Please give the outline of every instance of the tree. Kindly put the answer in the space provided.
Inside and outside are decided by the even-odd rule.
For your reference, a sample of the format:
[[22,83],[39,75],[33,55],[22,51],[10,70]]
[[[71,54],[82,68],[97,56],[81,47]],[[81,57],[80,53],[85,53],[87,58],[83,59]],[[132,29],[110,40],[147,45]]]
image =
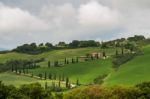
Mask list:
[[59,42],[58,45],[60,47],[66,47],[68,45],[64,42]]
[[103,53],[103,57],[106,57],[106,54],[104,50]]
[[51,64],[49,60],[48,62],[48,66],[50,69]]
[[74,59],[72,57],[72,63],[74,63]]
[[64,64],[67,64],[67,59],[65,57]]
[[73,40],[69,45],[69,47],[78,47],[79,43],[79,41],[77,40]]
[[49,79],[52,79],[52,75],[53,74],[49,73]]
[[40,72],[39,76],[41,80],[42,78],[42,74]]
[[37,47],[36,43],[31,43],[30,45],[33,49]]
[[44,46],[44,44],[42,43],[40,43],[39,46],[40,47]]
[[79,83],[79,79],[76,80],[76,84],[78,87]]
[[91,60],[94,60],[94,58],[95,57],[91,56]]
[[69,64],[69,60],[68,59],[66,64]]
[[145,40],[145,37],[142,35],[134,35],[136,36],[127,38],[127,40],[132,41],[140,41]]
[[51,48],[54,46],[52,44],[47,42],[45,45],[46,47]]
[[118,56],[118,50],[116,48],[116,56]]
[[122,45],[121,50],[122,55],[124,55],[124,47]]
[[105,42],[101,42],[101,48],[108,48],[106,43]]
[[59,75],[58,87],[60,87],[61,81],[61,76]]
[[66,81],[66,88],[70,87],[69,86],[69,78],[67,76]]
[[19,69],[19,74],[21,74],[21,69]]
[[54,64],[54,66],[57,66],[55,67],[59,66],[58,61],[55,61]]
[[76,61],[78,64],[79,60],[78,57],[76,57]]
[[96,55],[96,59],[99,59],[99,55],[97,53]]

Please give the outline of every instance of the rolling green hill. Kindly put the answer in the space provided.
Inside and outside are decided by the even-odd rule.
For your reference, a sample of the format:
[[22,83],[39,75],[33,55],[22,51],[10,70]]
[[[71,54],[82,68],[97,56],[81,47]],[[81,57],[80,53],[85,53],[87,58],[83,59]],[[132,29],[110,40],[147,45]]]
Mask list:
[[[14,53],[16,52],[4,54],[0,54],[0,61],[1,63],[12,59],[30,59],[41,58],[45,58],[45,61],[40,63],[41,68],[31,70],[29,71],[35,75],[37,75],[40,73],[44,74],[45,72],[49,73],[49,72],[53,74],[53,75],[56,74],[58,79],[59,74],[60,75],[63,75],[63,73],[65,77],[69,77],[71,82],[74,83],[78,78],[79,80],[79,82],[83,84],[88,84],[93,82],[93,78],[94,80],[97,76],[109,73],[111,70],[111,58],[104,60],[97,60],[85,62],[78,62],[80,63],[66,65],[62,67],[54,67],[48,68],[48,61],[51,60],[49,61],[60,60],[58,61],[63,60],[64,62],[64,58],[70,58],[78,56],[84,56],[88,53],[96,52],[100,52],[105,51],[109,56],[114,54],[115,53],[115,49],[101,49],[97,47],[89,47],[91,48],[86,48],[70,49],[56,50],[48,52],[43,53],[38,55],[31,55],[19,53]],[[16,79],[18,78],[14,78],[15,76],[15,74],[10,74],[12,75],[11,77],[9,73],[6,73],[1,76],[0,75],[0,80],[2,80],[5,82],[9,82],[5,84],[10,84],[8,83],[14,80],[12,79]],[[17,80],[16,84],[22,84],[22,82],[27,83],[28,80],[27,77],[19,77],[24,79],[19,79]],[[28,79],[32,82],[32,81],[34,82],[38,80],[32,79]],[[9,79],[4,79],[4,78],[8,78]],[[17,75],[16,77],[18,77]],[[26,80],[27,78],[27,82]],[[3,74],[0,74],[1,75]]]
[[45,72],[49,73],[56,74],[58,78],[59,75],[63,76],[61,75],[65,74],[63,75],[69,77],[72,83],[73,83],[78,79],[81,84],[86,84],[93,83],[93,79],[94,79],[99,76],[101,75],[110,73],[111,69],[111,59],[101,60],[100,59],[98,60],[91,61],[85,62],[81,62],[76,64],[72,64],[66,65],[62,67],[58,67],[44,68],[45,67],[41,68],[39,68],[29,71],[36,75],[40,74],[38,73],[43,73],[43,76]]
[[124,85],[131,85],[139,83],[145,81],[150,81],[150,70],[149,72],[150,68],[150,45],[143,47],[144,55],[138,56],[132,60],[120,66],[119,70],[118,71],[114,71],[111,73],[110,74],[108,77],[105,81],[104,85],[119,85],[117,84]]
[[[47,52],[37,55],[31,55],[19,53],[15,53],[15,52],[4,54],[0,54],[0,61],[1,63],[11,59],[30,59],[41,58],[45,58],[45,61],[40,63],[41,68],[38,68],[30,70],[29,72],[34,74],[35,75],[39,75],[39,73],[42,73],[44,77],[44,75],[45,71],[47,74],[50,73],[53,75],[56,74],[57,76],[57,80],[59,75],[64,75],[65,77],[69,77],[71,83],[75,83],[78,78],[81,84],[88,84],[93,83],[94,79],[101,75],[108,74],[108,75],[105,80],[104,85],[109,86],[121,84],[119,85],[132,85],[145,81],[149,81],[150,79],[149,74],[150,76],[150,61],[149,63],[150,55],[150,45],[143,47],[144,55],[138,56],[136,57],[132,60],[120,66],[118,70],[117,71],[113,70],[112,65],[112,59],[110,56],[115,54],[115,49],[111,48],[107,49],[102,49],[94,47],[95,48],[90,47],[90,48],[67,49],[50,51],[51,52]],[[78,56],[83,56],[88,53],[96,52],[98,51],[100,52],[105,51],[109,58],[104,60],[105,59],[101,59],[92,61],[80,62],[75,64],[71,64],[65,65],[62,67],[51,67],[49,69],[47,65],[49,60],[51,61],[58,60],[64,60],[64,58],[70,58]],[[0,80],[7,84],[13,84],[17,86],[24,84],[35,82],[39,82],[44,85],[45,81],[46,80],[40,80],[24,76],[14,74],[14,73],[7,72],[5,73],[1,73],[0,76]],[[17,80],[13,83],[11,83],[15,80]],[[47,82],[51,82],[50,80]]]
[[114,48],[106,49],[101,49],[98,47],[88,47],[90,48],[85,48],[71,49],[55,50],[51,51],[36,55],[32,55],[20,53],[13,52],[4,54],[0,54],[0,63],[3,63],[7,61],[7,60],[16,59],[32,59],[45,58],[45,61],[40,63],[41,66],[43,67],[47,66],[47,64],[49,60],[52,61],[59,60],[63,59],[64,61],[64,58],[70,58],[78,56],[84,56],[88,53],[96,52],[100,52],[104,51],[108,54],[106,55],[111,55],[115,53],[115,49]]

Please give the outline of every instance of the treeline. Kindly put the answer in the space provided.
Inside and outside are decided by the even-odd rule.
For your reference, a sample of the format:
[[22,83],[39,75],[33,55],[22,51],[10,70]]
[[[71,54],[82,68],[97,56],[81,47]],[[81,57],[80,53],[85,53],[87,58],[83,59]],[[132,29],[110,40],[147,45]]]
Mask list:
[[105,51],[103,51],[102,56],[102,57],[99,56],[98,54],[94,56],[89,55],[91,54],[86,54],[85,57],[78,57],[70,58],[66,58],[62,60],[58,61],[59,60],[52,61],[48,61],[48,65],[49,69],[51,67],[59,67],[69,64],[76,64],[76,63],[88,61],[100,59],[100,58],[104,57],[106,58],[106,54]]
[[133,49],[133,46],[137,45],[138,46],[142,46],[148,44],[150,44],[150,38],[146,38],[142,35],[135,35],[134,37],[122,38],[108,41],[104,42],[101,43],[101,47],[103,48],[116,47],[122,47],[123,46],[129,49]]
[[[133,49],[132,46],[136,44],[140,46],[147,44],[150,44],[150,38],[145,38],[144,36],[140,35],[136,35],[133,37],[124,38],[112,40],[103,42],[104,41],[100,42],[92,40],[81,40],[83,41],[75,40],[71,41],[73,42],[68,43],[64,42],[60,42],[57,44],[53,45],[53,44],[48,42],[44,44],[45,43],[38,44],[34,43],[28,44],[26,44],[19,46],[16,48],[12,50],[13,51],[22,53],[33,54],[38,54],[48,51],[60,49],[78,48],[87,47],[99,47],[103,48],[118,47],[126,46],[128,48]],[[12,51],[9,51],[0,51],[0,53],[4,54],[10,52]]]
[[81,41],[76,40],[72,41],[72,42],[68,44],[64,42],[59,42],[58,44],[54,45],[52,43],[48,43],[44,44],[42,43],[38,45],[36,43],[26,44],[19,46],[11,51],[14,51],[22,53],[35,54],[40,54],[40,53],[52,50],[62,49],[69,48],[74,48],[89,47],[99,47],[100,45],[100,43],[93,40]]
[[28,60],[11,60],[7,61],[4,63],[0,63],[0,72],[11,71],[9,70],[19,72],[21,70],[27,69],[31,69],[41,67],[37,64],[39,63],[45,60],[43,59],[45,58],[38,58],[40,59]]
[[150,99],[150,82],[144,82],[140,84],[138,84],[132,87],[121,87],[117,86],[109,88],[108,87],[104,87],[99,85],[93,85],[84,87],[80,87],[70,90],[70,91],[63,94],[62,92],[58,92],[54,90],[53,91],[53,87],[46,89],[48,88],[44,88],[38,83],[26,85],[23,85],[18,88],[17,88],[12,85],[8,85],[10,86],[4,85],[1,81],[0,83],[0,99]]

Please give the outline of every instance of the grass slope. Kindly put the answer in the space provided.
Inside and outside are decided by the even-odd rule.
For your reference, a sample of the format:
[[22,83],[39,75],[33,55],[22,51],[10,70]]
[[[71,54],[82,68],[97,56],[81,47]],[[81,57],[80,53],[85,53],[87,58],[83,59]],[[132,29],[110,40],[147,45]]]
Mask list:
[[118,71],[113,71],[105,81],[105,84],[103,85],[110,85],[110,86],[119,84],[122,85],[130,85],[128,86],[135,84],[145,81],[150,81],[150,71],[149,73],[150,67],[150,45],[148,45],[149,46],[145,46],[143,49],[144,53],[144,55],[136,57],[136,58],[130,61],[125,64],[121,65],[121,66]]
[[14,52],[5,54],[0,54],[0,63],[3,63],[7,61],[7,60],[16,59],[32,59],[45,58],[45,61],[40,63],[40,64],[42,67],[46,67],[49,60],[52,61],[58,60],[62,60],[63,59],[64,61],[64,58],[71,58],[77,56],[82,56],[88,54],[86,53],[98,52],[102,52],[104,51],[108,54],[106,55],[111,55],[115,53],[115,49],[111,48],[113,49],[101,49],[98,47],[88,47],[90,48],[85,48],[71,49],[55,50],[47,52],[37,55],[33,55],[18,53]]
[[[48,75],[49,71],[50,72],[57,75],[57,79],[59,74],[60,75],[64,74],[64,75],[69,77],[72,83],[76,81],[78,77],[80,83],[85,84],[92,83],[94,78],[95,78],[100,75],[109,73],[111,70],[111,59],[103,60],[97,60],[86,62],[82,62],[75,64],[70,64],[63,67],[56,67],[46,68],[48,67],[47,64],[50,59],[50,61],[59,60],[63,60],[64,62],[64,58],[71,58],[77,56],[83,56],[89,53],[100,51],[101,52],[105,50],[105,51],[107,55],[111,55],[115,53],[115,49],[101,49],[97,47],[90,47],[88,48],[69,49],[57,50],[47,52],[37,55],[31,55],[19,53],[15,53],[15,52],[4,54],[0,54],[0,63],[2,63],[8,60],[13,59],[30,59],[41,58],[45,58],[45,61],[41,63],[40,62],[41,68],[35,69],[30,71],[35,75],[39,75],[37,74],[42,73],[44,74],[46,71]],[[0,80],[4,81],[6,84],[10,84],[15,80],[14,84],[13,82],[12,84],[17,85],[17,86],[22,84],[25,83],[31,82],[35,82],[38,80],[33,79],[29,79],[25,77],[13,75],[8,73],[4,73],[6,74],[0,74]]]
[[[52,80],[41,80],[26,76],[22,75],[17,75],[13,73],[7,72],[3,73],[1,73],[0,76],[0,82],[1,80],[4,84],[9,85],[13,85],[17,87],[21,86],[19,85],[34,83],[38,83],[36,82],[40,83],[44,88],[45,86],[46,81],[49,86],[50,84],[51,86],[52,82],[56,82],[57,85],[58,83],[59,82]],[[61,83],[61,86],[65,86],[65,84],[63,83]]]
[[76,64],[71,64],[61,67],[56,67],[46,68],[46,67],[35,69],[31,71],[29,71],[36,75],[40,74],[38,73],[43,73],[43,76],[45,72],[50,73],[54,75],[55,74],[57,75],[57,79],[59,75],[63,75],[63,74],[68,77],[69,77],[72,83],[76,81],[78,79],[81,84],[88,84],[93,82],[93,79],[100,75],[106,74],[110,73],[111,69],[111,59],[102,60],[101,59],[97,60],[85,62],[81,62]]

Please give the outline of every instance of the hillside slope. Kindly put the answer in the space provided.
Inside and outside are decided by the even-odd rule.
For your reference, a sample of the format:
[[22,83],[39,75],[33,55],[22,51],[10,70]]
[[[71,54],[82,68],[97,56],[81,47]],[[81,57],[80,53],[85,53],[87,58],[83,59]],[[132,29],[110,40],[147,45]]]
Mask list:
[[[41,68],[34,69],[30,70],[30,73],[34,73],[33,74],[38,76],[40,72],[41,73],[42,73],[44,77],[44,73],[47,72],[47,76],[50,73],[52,73],[52,75],[56,74],[57,76],[57,80],[59,75],[64,75],[65,77],[69,77],[69,78],[72,83],[76,82],[77,79],[79,79],[79,82],[83,84],[88,84],[93,82],[93,78],[94,80],[96,77],[101,75],[110,73],[112,69],[111,66],[111,58],[104,60],[101,59],[97,60],[84,62],[80,62],[75,64],[69,64],[62,67],[54,67],[48,68],[48,61],[51,60],[49,61],[60,60],[58,61],[63,60],[64,62],[64,58],[70,58],[78,56],[84,56],[88,53],[90,53],[100,51],[100,52],[105,51],[108,56],[112,55],[115,53],[115,49],[101,49],[97,47],[93,47],[89,48],[86,48],[70,49],[56,50],[48,52],[43,53],[38,55],[31,55],[19,53],[14,53],[16,52],[4,54],[0,54],[0,61],[1,63],[11,59],[30,59],[41,58],[45,58],[45,61],[41,63],[40,62]],[[7,84],[12,81],[13,83],[13,79],[17,79],[17,78],[19,75],[17,76],[14,74],[9,74],[9,71],[8,73],[2,74],[0,74],[4,76],[0,76],[0,80],[4,81]],[[22,81],[22,79],[18,79],[17,82],[13,84],[17,85],[24,82],[25,83],[29,82],[25,80],[24,79],[25,78],[21,76],[23,79]],[[4,78],[8,78],[9,79],[4,79]],[[34,82],[35,82],[34,78],[33,81]],[[32,83],[32,78],[31,81]],[[16,78],[14,77],[16,76]],[[25,79],[27,79],[26,77]],[[10,76],[11,75],[13,76]]]
[[124,85],[131,85],[139,83],[145,81],[150,81],[150,70],[149,72],[150,68],[150,45],[143,47],[144,55],[138,56],[132,60],[128,62],[125,64],[121,65],[118,71],[113,71],[105,81],[104,85],[119,85],[117,84]]
[[65,58],[71,58],[77,56],[83,56],[84,54],[84,57],[87,53],[98,52],[96,51],[100,52],[104,51],[108,54],[106,55],[111,55],[115,53],[115,49],[111,48],[113,49],[101,49],[98,47],[89,47],[87,48],[83,48],[73,49],[69,49],[55,50],[51,51],[36,55],[32,55],[20,53],[13,52],[4,54],[0,54],[0,63],[3,63],[7,61],[7,60],[16,59],[33,59],[44,58],[45,60],[45,61],[40,63],[41,66],[43,67],[47,66],[47,64],[49,60],[52,61],[59,60],[63,59],[63,62]]

